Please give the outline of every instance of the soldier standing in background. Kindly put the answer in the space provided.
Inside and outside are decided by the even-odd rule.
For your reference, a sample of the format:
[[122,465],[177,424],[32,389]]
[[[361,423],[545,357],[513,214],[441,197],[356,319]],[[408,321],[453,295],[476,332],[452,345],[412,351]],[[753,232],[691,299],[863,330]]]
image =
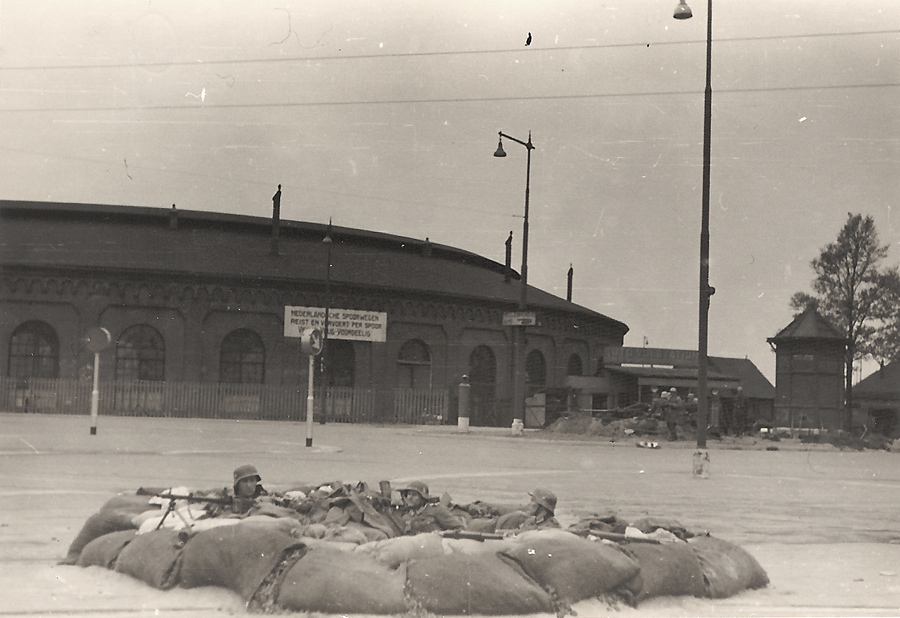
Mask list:
[[710,434],[717,438],[721,436],[720,420],[722,405],[722,401],[717,389],[713,389],[709,401],[709,420],[708,429]]
[[668,441],[678,441],[677,428],[677,424],[684,411],[684,405],[682,400],[678,394],[676,388],[672,387],[669,392],[669,396],[665,404],[665,418],[668,431]]

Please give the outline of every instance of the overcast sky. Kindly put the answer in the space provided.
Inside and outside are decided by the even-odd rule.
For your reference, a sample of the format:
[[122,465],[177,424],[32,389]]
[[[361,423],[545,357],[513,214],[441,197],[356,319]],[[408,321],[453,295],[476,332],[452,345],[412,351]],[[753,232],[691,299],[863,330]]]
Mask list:
[[[514,231],[514,268],[520,268],[527,149],[506,140],[506,159],[493,158],[499,131],[533,142],[528,283],[565,298],[568,265],[574,266],[574,302],[628,324],[627,346],[697,349],[697,311],[707,2],[692,0],[693,20],[674,21],[675,0],[257,1],[3,0],[0,4],[0,198],[202,209],[269,217],[276,184],[283,184],[282,217],[386,232],[454,246],[503,262],[507,235]],[[850,212],[873,215],[882,242],[891,244],[888,265],[900,256],[900,135],[900,0],[716,0],[714,17],[710,283],[717,289],[710,308],[709,354],[750,358],[774,384],[774,356],[765,340],[791,322],[790,296],[811,289],[811,261],[838,233]]]

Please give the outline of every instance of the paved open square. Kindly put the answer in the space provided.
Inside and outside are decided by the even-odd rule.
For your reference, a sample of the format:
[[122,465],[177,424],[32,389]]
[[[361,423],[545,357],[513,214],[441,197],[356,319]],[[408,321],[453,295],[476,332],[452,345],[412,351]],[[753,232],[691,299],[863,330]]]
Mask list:
[[828,445],[744,441],[710,444],[710,479],[692,477],[693,444],[663,442],[659,449],[635,448],[635,443],[550,439],[540,431],[513,438],[506,429],[472,428],[467,435],[450,426],[314,425],[312,447],[305,447],[306,427],[303,423],[100,417],[96,435],[90,435],[90,418],[60,415],[1,414],[0,419],[0,579],[3,583],[0,616],[202,616],[244,613],[241,600],[228,590],[206,589],[159,591],[113,571],[57,565],[86,518],[116,492],[133,492],[137,487],[183,485],[202,489],[229,486],[233,468],[247,462],[257,466],[267,487],[277,489],[308,482],[424,480],[435,494],[449,493],[455,501],[525,502],[529,491],[538,486],[551,488],[559,497],[558,517],[564,527],[587,514],[613,511],[629,521],[648,516],[675,518],[691,531],[705,531],[748,549],[769,573],[771,585],[727,599],[654,598],[635,608],[583,601],[574,607],[579,616],[900,616],[900,468],[898,454],[884,451],[841,451]]

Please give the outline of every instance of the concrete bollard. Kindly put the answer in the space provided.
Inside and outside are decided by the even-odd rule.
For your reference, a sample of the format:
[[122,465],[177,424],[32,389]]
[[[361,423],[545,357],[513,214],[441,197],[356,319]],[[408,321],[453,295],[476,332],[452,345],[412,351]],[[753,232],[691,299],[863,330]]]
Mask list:
[[511,436],[520,436],[524,435],[524,424],[522,419],[513,419],[511,427]]
[[709,479],[709,470],[710,460],[708,451],[704,450],[697,450],[693,456],[693,476],[696,478]]

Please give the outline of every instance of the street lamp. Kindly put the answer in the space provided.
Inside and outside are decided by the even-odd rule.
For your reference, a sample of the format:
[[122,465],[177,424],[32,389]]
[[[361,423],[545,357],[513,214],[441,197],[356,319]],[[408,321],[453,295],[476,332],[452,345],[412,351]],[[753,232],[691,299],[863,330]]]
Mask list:
[[[526,142],[500,132],[499,137],[498,147],[494,154],[495,157],[506,157],[502,142],[503,137],[526,147],[527,151],[526,183],[522,246],[521,287],[520,294],[519,309],[524,312],[527,307],[527,263],[529,220],[530,175],[531,151],[535,148],[531,140],[531,132]],[[524,427],[525,409],[525,370],[526,326],[521,322],[518,326],[514,326],[514,343],[515,357],[513,421],[514,434],[517,429]]]
[[[708,0],[707,18],[706,65],[706,77],[704,105],[703,177],[700,249],[698,355],[698,399],[697,422],[697,448],[706,448],[708,412],[707,374],[708,370],[708,324],[710,297],[715,293],[715,289],[709,285],[709,239],[711,131],[712,96],[711,79],[712,41],[712,0]],[[674,19],[688,19],[692,17],[692,12],[686,2],[682,0],[675,9]]]

